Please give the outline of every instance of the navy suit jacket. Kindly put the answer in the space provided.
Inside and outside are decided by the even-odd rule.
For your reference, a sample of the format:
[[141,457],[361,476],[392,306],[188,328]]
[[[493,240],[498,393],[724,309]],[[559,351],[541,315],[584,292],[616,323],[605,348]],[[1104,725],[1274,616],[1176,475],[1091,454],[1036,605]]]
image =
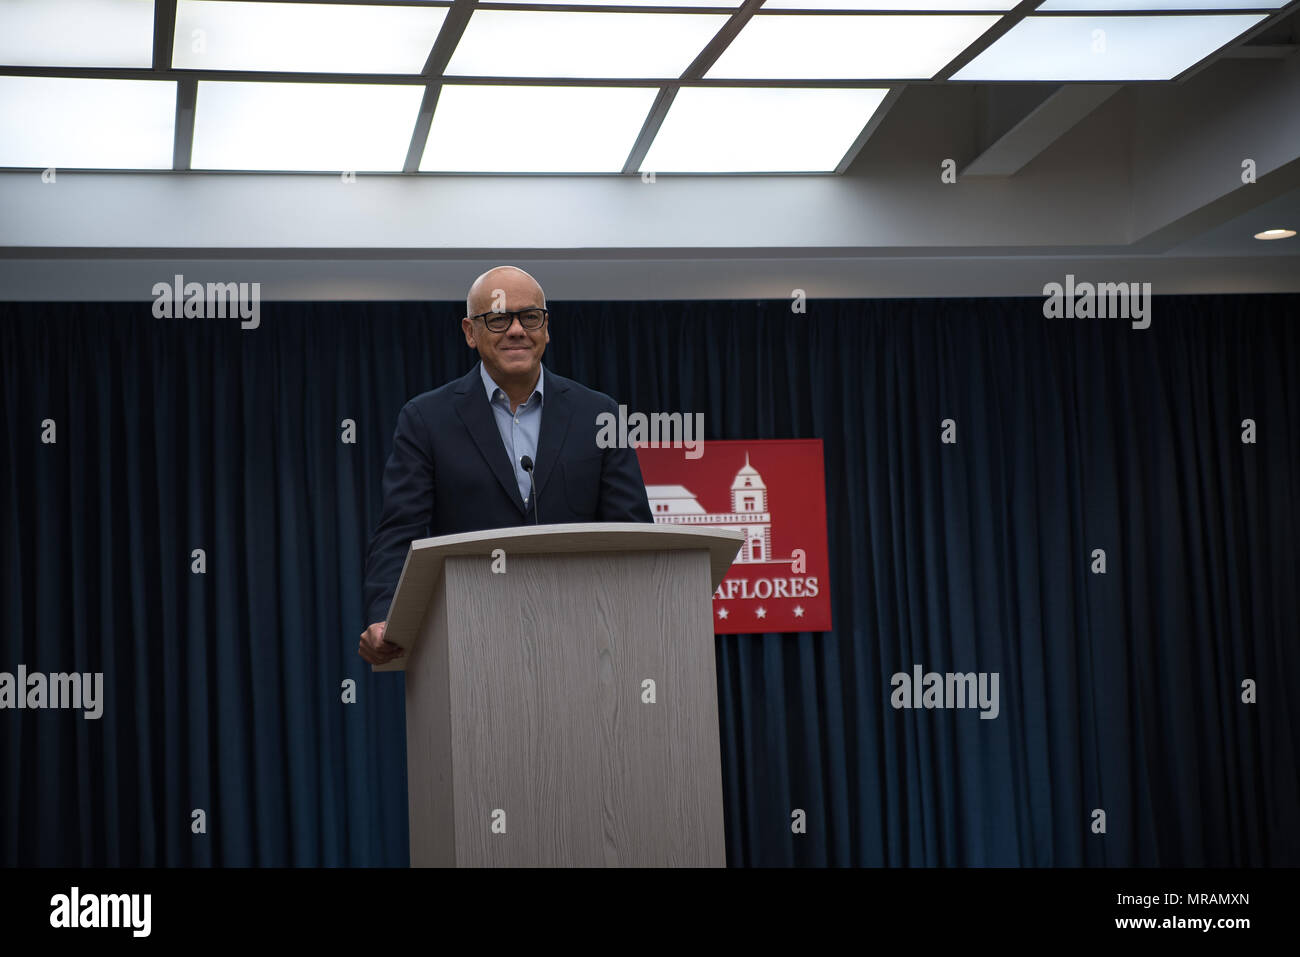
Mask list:
[[[369,544],[365,580],[366,624],[384,621],[412,539],[534,523],[533,508],[526,509],[477,366],[462,378],[413,398],[401,409],[383,479],[383,511]],[[614,399],[543,368],[544,383],[541,425],[533,477],[540,524],[595,522],[654,522],[634,449],[597,447],[598,414],[618,412]]]

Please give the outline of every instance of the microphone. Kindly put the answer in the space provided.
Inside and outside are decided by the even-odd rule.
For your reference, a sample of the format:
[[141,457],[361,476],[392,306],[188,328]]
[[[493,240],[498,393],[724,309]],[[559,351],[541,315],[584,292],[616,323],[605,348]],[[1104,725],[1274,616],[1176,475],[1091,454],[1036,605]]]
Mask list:
[[535,480],[533,460],[527,455],[522,455],[520,461],[522,468],[529,474],[530,482],[529,498],[531,499],[534,505],[534,510],[535,524],[540,525],[539,514],[539,504],[534,483]]

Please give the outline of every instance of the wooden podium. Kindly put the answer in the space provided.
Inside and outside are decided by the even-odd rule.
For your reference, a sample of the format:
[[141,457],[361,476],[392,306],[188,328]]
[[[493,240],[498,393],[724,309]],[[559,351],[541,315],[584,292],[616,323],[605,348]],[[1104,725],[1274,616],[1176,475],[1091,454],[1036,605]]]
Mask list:
[[598,523],[496,529],[412,541],[389,612],[385,638],[407,649],[404,656],[376,671],[405,670],[411,866],[725,866],[722,790],[711,596],[743,543],[741,531],[632,523]]

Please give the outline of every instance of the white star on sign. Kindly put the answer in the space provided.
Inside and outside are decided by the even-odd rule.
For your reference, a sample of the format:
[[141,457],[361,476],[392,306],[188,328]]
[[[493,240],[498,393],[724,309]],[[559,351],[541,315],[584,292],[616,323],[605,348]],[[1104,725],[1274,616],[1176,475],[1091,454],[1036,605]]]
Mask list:
[[766,610],[761,606],[756,609],[756,616],[761,619],[766,618]]
[[720,619],[726,619],[729,613],[726,608],[719,608],[717,614]]
[[802,606],[796,605],[793,610],[796,617],[802,617],[804,613]]

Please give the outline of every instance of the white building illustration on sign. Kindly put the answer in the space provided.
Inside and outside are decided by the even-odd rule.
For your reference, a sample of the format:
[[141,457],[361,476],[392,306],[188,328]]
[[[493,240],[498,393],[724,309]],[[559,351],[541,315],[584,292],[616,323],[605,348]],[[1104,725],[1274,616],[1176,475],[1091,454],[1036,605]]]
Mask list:
[[727,513],[707,513],[695,495],[682,485],[647,485],[646,490],[654,520],[658,524],[678,524],[737,529],[745,535],[745,542],[736,559],[737,563],[792,564],[793,558],[779,559],[772,557],[771,526],[767,487],[758,472],[750,463],[747,451],[744,464],[731,483],[731,511]]

